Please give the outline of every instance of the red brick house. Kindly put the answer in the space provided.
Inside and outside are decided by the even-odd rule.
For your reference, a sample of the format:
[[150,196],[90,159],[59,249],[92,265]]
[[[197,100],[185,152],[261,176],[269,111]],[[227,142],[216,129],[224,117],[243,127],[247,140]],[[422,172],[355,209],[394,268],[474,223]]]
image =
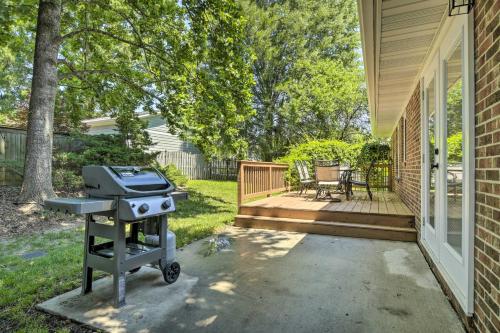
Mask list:
[[[364,61],[367,79],[372,129],[377,136],[391,138],[395,191],[415,215],[419,246],[467,328],[481,332],[500,332],[500,265],[499,261],[500,231],[500,67],[499,39],[500,33],[500,0],[457,1],[449,0],[358,0]],[[459,9],[465,14],[450,16],[450,5],[465,2],[473,5]]]

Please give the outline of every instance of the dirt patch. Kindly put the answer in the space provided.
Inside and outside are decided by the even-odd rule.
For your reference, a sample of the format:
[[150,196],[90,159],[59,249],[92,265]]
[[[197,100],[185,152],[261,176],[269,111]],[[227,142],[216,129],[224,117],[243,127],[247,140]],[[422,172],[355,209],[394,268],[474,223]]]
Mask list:
[[[83,216],[78,216],[46,211],[35,205],[16,205],[16,203],[20,189],[19,187],[9,186],[0,186],[0,239],[4,238],[8,238],[12,236],[33,234],[62,229],[67,229],[82,225],[84,221]],[[61,193],[60,196],[67,196],[67,193]],[[81,194],[77,193],[72,196],[77,196]]]

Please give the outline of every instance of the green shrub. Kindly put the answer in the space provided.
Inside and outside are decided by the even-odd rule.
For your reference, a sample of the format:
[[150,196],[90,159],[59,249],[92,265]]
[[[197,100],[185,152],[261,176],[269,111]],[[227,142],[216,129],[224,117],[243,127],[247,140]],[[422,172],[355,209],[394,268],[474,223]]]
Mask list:
[[451,164],[458,164],[462,163],[462,154],[463,149],[462,144],[463,139],[462,136],[462,132],[459,132],[452,135],[447,138],[448,159],[448,163]]
[[287,180],[292,184],[298,184],[299,177],[294,162],[299,160],[304,161],[308,164],[310,175],[314,176],[314,161],[319,160],[336,160],[343,164],[356,165],[357,159],[363,144],[352,144],[336,140],[322,140],[318,141],[314,140],[301,144],[291,149],[288,155],[276,160],[276,162],[289,164],[289,170],[287,174]]
[[174,164],[169,164],[165,166],[162,166],[158,164],[155,164],[155,167],[166,176],[169,180],[173,182],[176,186],[183,187],[187,185],[188,179]]
[[390,158],[390,153],[391,149],[389,144],[384,141],[380,141],[371,141],[364,144],[361,149],[359,155],[357,159],[357,165],[369,165],[373,160],[379,163],[389,162]]
[[310,141],[292,148],[288,155],[276,160],[276,162],[285,163],[289,165],[289,170],[287,174],[287,180],[292,184],[298,184],[299,178],[294,162],[299,160],[307,163],[311,177],[314,175],[314,164],[316,160],[337,160],[340,164],[349,165],[352,167],[359,168],[364,171],[369,164],[374,160],[380,163],[389,162],[390,158],[390,147],[388,143],[384,141],[372,141],[364,143],[351,143],[335,140],[321,140],[319,141]]
[[78,192],[83,190],[83,181],[82,177],[71,170],[63,169],[54,169],[53,174],[53,186],[56,191],[69,192]]
[[54,155],[54,168],[60,169],[70,170],[79,175],[83,166],[88,165],[127,165],[144,166],[153,164],[157,153],[148,153],[142,148],[127,147],[123,142],[121,137],[117,135],[99,135],[93,136],[80,134],[72,136],[71,145],[72,148],[70,152],[56,152]]

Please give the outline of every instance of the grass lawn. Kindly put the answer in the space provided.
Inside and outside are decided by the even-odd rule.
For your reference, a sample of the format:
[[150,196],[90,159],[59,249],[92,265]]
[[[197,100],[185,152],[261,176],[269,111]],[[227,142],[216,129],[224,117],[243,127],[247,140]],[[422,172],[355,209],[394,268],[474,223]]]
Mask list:
[[[82,265],[83,237],[82,227],[74,230],[47,233],[42,235],[25,236],[6,242],[0,242],[0,332],[15,331],[26,332],[63,331],[70,331],[67,327],[68,323],[60,321],[34,310],[34,306],[40,302],[80,286]],[[190,199],[186,201],[177,203],[177,212],[169,216],[170,227],[176,234],[178,248],[193,241],[207,236],[233,222],[236,211],[236,182],[192,180],[188,183]],[[19,255],[33,251],[44,251],[46,255],[28,260],[24,259]],[[94,273],[99,277],[105,274]]]

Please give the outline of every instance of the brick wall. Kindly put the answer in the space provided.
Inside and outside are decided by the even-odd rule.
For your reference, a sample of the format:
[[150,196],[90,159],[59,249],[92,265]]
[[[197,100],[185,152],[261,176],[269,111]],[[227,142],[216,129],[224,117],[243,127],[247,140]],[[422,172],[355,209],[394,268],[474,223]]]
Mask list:
[[[393,169],[394,180],[393,178],[393,189],[416,216],[416,227],[420,231],[421,183],[421,146],[420,141],[421,137],[420,114],[420,86],[417,85],[405,109],[406,121],[406,149],[403,149],[404,129],[404,116],[399,120],[398,125],[391,138],[392,156],[393,161],[400,161],[394,164]],[[397,150],[399,144],[399,152]],[[399,153],[399,156],[395,155]]]
[[475,165],[476,169],[475,238],[475,290],[474,325],[479,332],[500,332],[500,317],[499,313],[500,299],[499,285],[500,275],[499,253],[500,243],[500,183],[499,179],[500,165],[500,85],[499,70],[500,58],[499,47],[500,25],[499,19],[500,1],[488,0],[477,0],[475,6],[475,84],[476,92],[475,97],[476,105],[475,109],[476,155]]
[[[454,298],[446,285],[442,285],[469,329],[472,325],[477,332],[500,332],[500,259],[499,254],[500,242],[500,73],[500,0],[477,0],[474,9],[475,23],[475,98],[476,102],[475,111],[475,153],[476,157],[475,184],[476,189],[475,204],[475,270],[474,279],[475,297],[474,315],[471,322],[464,318]],[[406,163],[403,158],[403,151],[400,146],[398,157],[398,145],[402,136],[397,133],[403,130],[401,118],[391,139],[393,148],[392,155],[393,161],[399,160],[400,179],[394,179],[394,189],[417,217],[420,215],[420,90],[417,86],[406,108],[407,124],[407,150]],[[444,283],[439,273],[433,268],[441,283]],[[397,165],[394,165],[394,177],[397,178]],[[420,223],[417,219],[417,229],[420,229]]]

